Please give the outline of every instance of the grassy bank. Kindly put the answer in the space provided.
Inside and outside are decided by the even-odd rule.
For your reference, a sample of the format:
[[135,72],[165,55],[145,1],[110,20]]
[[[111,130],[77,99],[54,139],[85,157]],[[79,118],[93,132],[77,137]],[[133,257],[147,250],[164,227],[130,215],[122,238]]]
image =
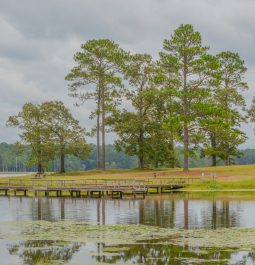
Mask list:
[[[182,169],[146,169],[142,170],[138,169],[124,170],[109,170],[103,171],[97,170],[93,170],[82,172],[70,172],[62,174],[47,174],[45,179],[42,180],[42,183],[45,180],[83,180],[92,179],[119,180],[123,179],[140,180],[151,178],[158,178],[181,177],[185,177],[200,178],[200,180],[195,181],[189,186],[184,189],[189,191],[196,190],[251,190],[255,189],[255,165],[244,165],[240,166],[227,166],[200,168],[193,168],[187,173],[183,172]],[[24,176],[12,177],[9,179],[22,180],[31,180],[33,176]],[[7,176],[0,179],[0,184],[8,181],[9,177]]]

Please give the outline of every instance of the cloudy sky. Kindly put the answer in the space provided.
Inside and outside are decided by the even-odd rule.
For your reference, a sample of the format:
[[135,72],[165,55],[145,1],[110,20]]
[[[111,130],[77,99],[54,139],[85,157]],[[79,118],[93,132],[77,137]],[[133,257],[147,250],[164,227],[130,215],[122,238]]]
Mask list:
[[[152,54],[155,59],[162,46],[162,40],[169,37],[173,30],[182,23],[190,23],[194,25],[195,29],[201,32],[205,44],[210,45],[212,53],[228,50],[238,52],[245,61],[248,68],[246,79],[250,86],[250,90],[244,93],[249,105],[255,91],[255,18],[254,14],[255,6],[255,0],[127,0],[12,0],[0,0],[1,5],[0,12],[0,107],[0,142],[15,142],[18,138],[18,132],[12,128],[6,128],[5,124],[9,115],[16,114],[26,102],[39,103],[46,100],[63,100],[72,111],[75,117],[80,120],[83,126],[90,128],[94,123],[87,118],[94,104],[88,103],[79,108],[73,107],[74,99],[68,96],[67,82],[63,79],[73,65],[73,54],[78,51],[81,44],[92,38],[109,38],[119,43],[122,48],[134,52],[144,52]],[[255,147],[255,137],[253,133],[254,124],[245,124],[242,129],[248,134],[249,138],[243,148],[250,147]]]

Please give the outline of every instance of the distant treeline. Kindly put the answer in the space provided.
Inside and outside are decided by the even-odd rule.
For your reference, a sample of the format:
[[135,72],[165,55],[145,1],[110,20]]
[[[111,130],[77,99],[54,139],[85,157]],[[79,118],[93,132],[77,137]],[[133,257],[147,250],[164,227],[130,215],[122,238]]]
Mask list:
[[[0,143],[0,171],[6,172],[11,171],[25,172],[32,171],[37,171],[37,166],[34,164],[29,164],[29,159],[32,152],[28,149],[21,153],[17,153],[16,148],[14,144]],[[107,159],[106,160],[106,165],[108,169],[116,168],[117,169],[121,169],[138,168],[138,161],[137,157],[128,155],[122,152],[118,152],[113,145],[107,145],[106,148]],[[88,159],[83,160],[79,158],[72,155],[68,156],[66,160],[66,171],[80,171],[94,169],[97,167],[96,152],[96,145],[91,144],[92,151]],[[243,154],[240,158],[236,158],[232,163],[240,165],[249,164],[255,164],[255,149],[247,149],[239,151]],[[210,166],[211,160],[205,157],[201,157],[200,151],[196,151],[193,156],[190,160],[190,167],[203,167]],[[60,170],[60,161],[56,160],[51,161],[47,170],[56,172]],[[181,166],[183,162],[183,148],[179,147],[178,146],[177,151],[178,162]],[[223,164],[223,162],[219,161],[219,165]]]
[[[26,172],[33,171],[37,171],[37,165],[30,162],[31,150],[27,147],[22,153],[18,152],[15,144],[0,143],[0,170],[5,172],[10,171]],[[106,145],[106,151],[107,157],[106,164],[107,168],[118,168],[116,169],[137,168],[137,159],[122,152],[117,152],[113,145]],[[96,146],[93,144],[91,144],[92,151],[87,159],[83,160],[75,156],[71,155],[67,156],[65,163],[66,167],[66,171],[80,171],[94,169],[96,168]],[[47,170],[56,172],[60,171],[60,161],[56,159],[50,162]]]

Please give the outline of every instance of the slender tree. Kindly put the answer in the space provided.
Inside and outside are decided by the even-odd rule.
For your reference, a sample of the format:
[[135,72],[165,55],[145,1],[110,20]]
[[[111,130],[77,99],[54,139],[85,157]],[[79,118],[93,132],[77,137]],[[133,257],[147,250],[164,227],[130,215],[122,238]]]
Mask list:
[[207,54],[208,47],[203,46],[201,36],[199,32],[194,31],[193,26],[188,24],[189,25],[182,25],[174,31],[174,33],[169,40],[164,40],[163,47],[164,51],[159,54],[168,64],[170,66],[169,71],[171,74],[170,78],[172,79],[171,93],[173,93],[173,99],[175,102],[175,106],[177,111],[173,117],[170,115],[168,123],[181,128],[182,134],[181,136],[184,148],[184,161],[183,170],[187,171],[189,167],[189,158],[191,145],[199,140],[199,121],[205,114],[207,107],[206,100],[208,97],[207,84],[211,78],[211,70],[216,67],[214,58]]
[[[97,168],[105,169],[105,138],[106,116],[107,112],[112,109],[114,105],[118,103],[119,93],[122,86],[122,80],[120,76],[121,67],[127,54],[116,44],[112,41],[107,39],[101,39],[99,40],[90,40],[81,45],[81,50],[74,55],[75,67],[71,69],[70,73],[66,76],[66,80],[71,81],[70,86],[69,84],[70,96],[77,98],[81,102],[82,102],[92,99],[96,102],[96,110],[92,113],[91,118],[96,117],[97,121],[96,129],[97,141]],[[102,156],[100,150],[100,131],[102,135]],[[85,93],[80,89],[85,88]]]

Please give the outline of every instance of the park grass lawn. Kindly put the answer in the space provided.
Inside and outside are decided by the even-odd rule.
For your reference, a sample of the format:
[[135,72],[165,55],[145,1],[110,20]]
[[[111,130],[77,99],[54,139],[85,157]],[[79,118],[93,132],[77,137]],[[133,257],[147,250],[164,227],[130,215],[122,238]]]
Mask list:
[[[38,181],[44,182],[46,180],[81,180],[92,179],[119,180],[123,179],[128,180],[141,180],[151,178],[156,176],[156,178],[180,177],[195,178],[200,178],[200,180],[196,180],[189,186],[184,189],[188,191],[197,190],[203,190],[201,191],[210,190],[251,190],[255,189],[255,165],[239,165],[237,166],[225,166],[201,168],[193,168],[187,173],[183,172],[182,169],[142,169],[130,169],[126,170],[112,169],[104,171],[96,170],[91,170],[83,172],[69,172],[62,174],[54,173],[46,175],[46,178]],[[23,180],[21,181],[31,180],[33,176],[21,176],[8,178],[8,176],[0,179],[0,184],[6,183],[9,179],[14,180]]]

